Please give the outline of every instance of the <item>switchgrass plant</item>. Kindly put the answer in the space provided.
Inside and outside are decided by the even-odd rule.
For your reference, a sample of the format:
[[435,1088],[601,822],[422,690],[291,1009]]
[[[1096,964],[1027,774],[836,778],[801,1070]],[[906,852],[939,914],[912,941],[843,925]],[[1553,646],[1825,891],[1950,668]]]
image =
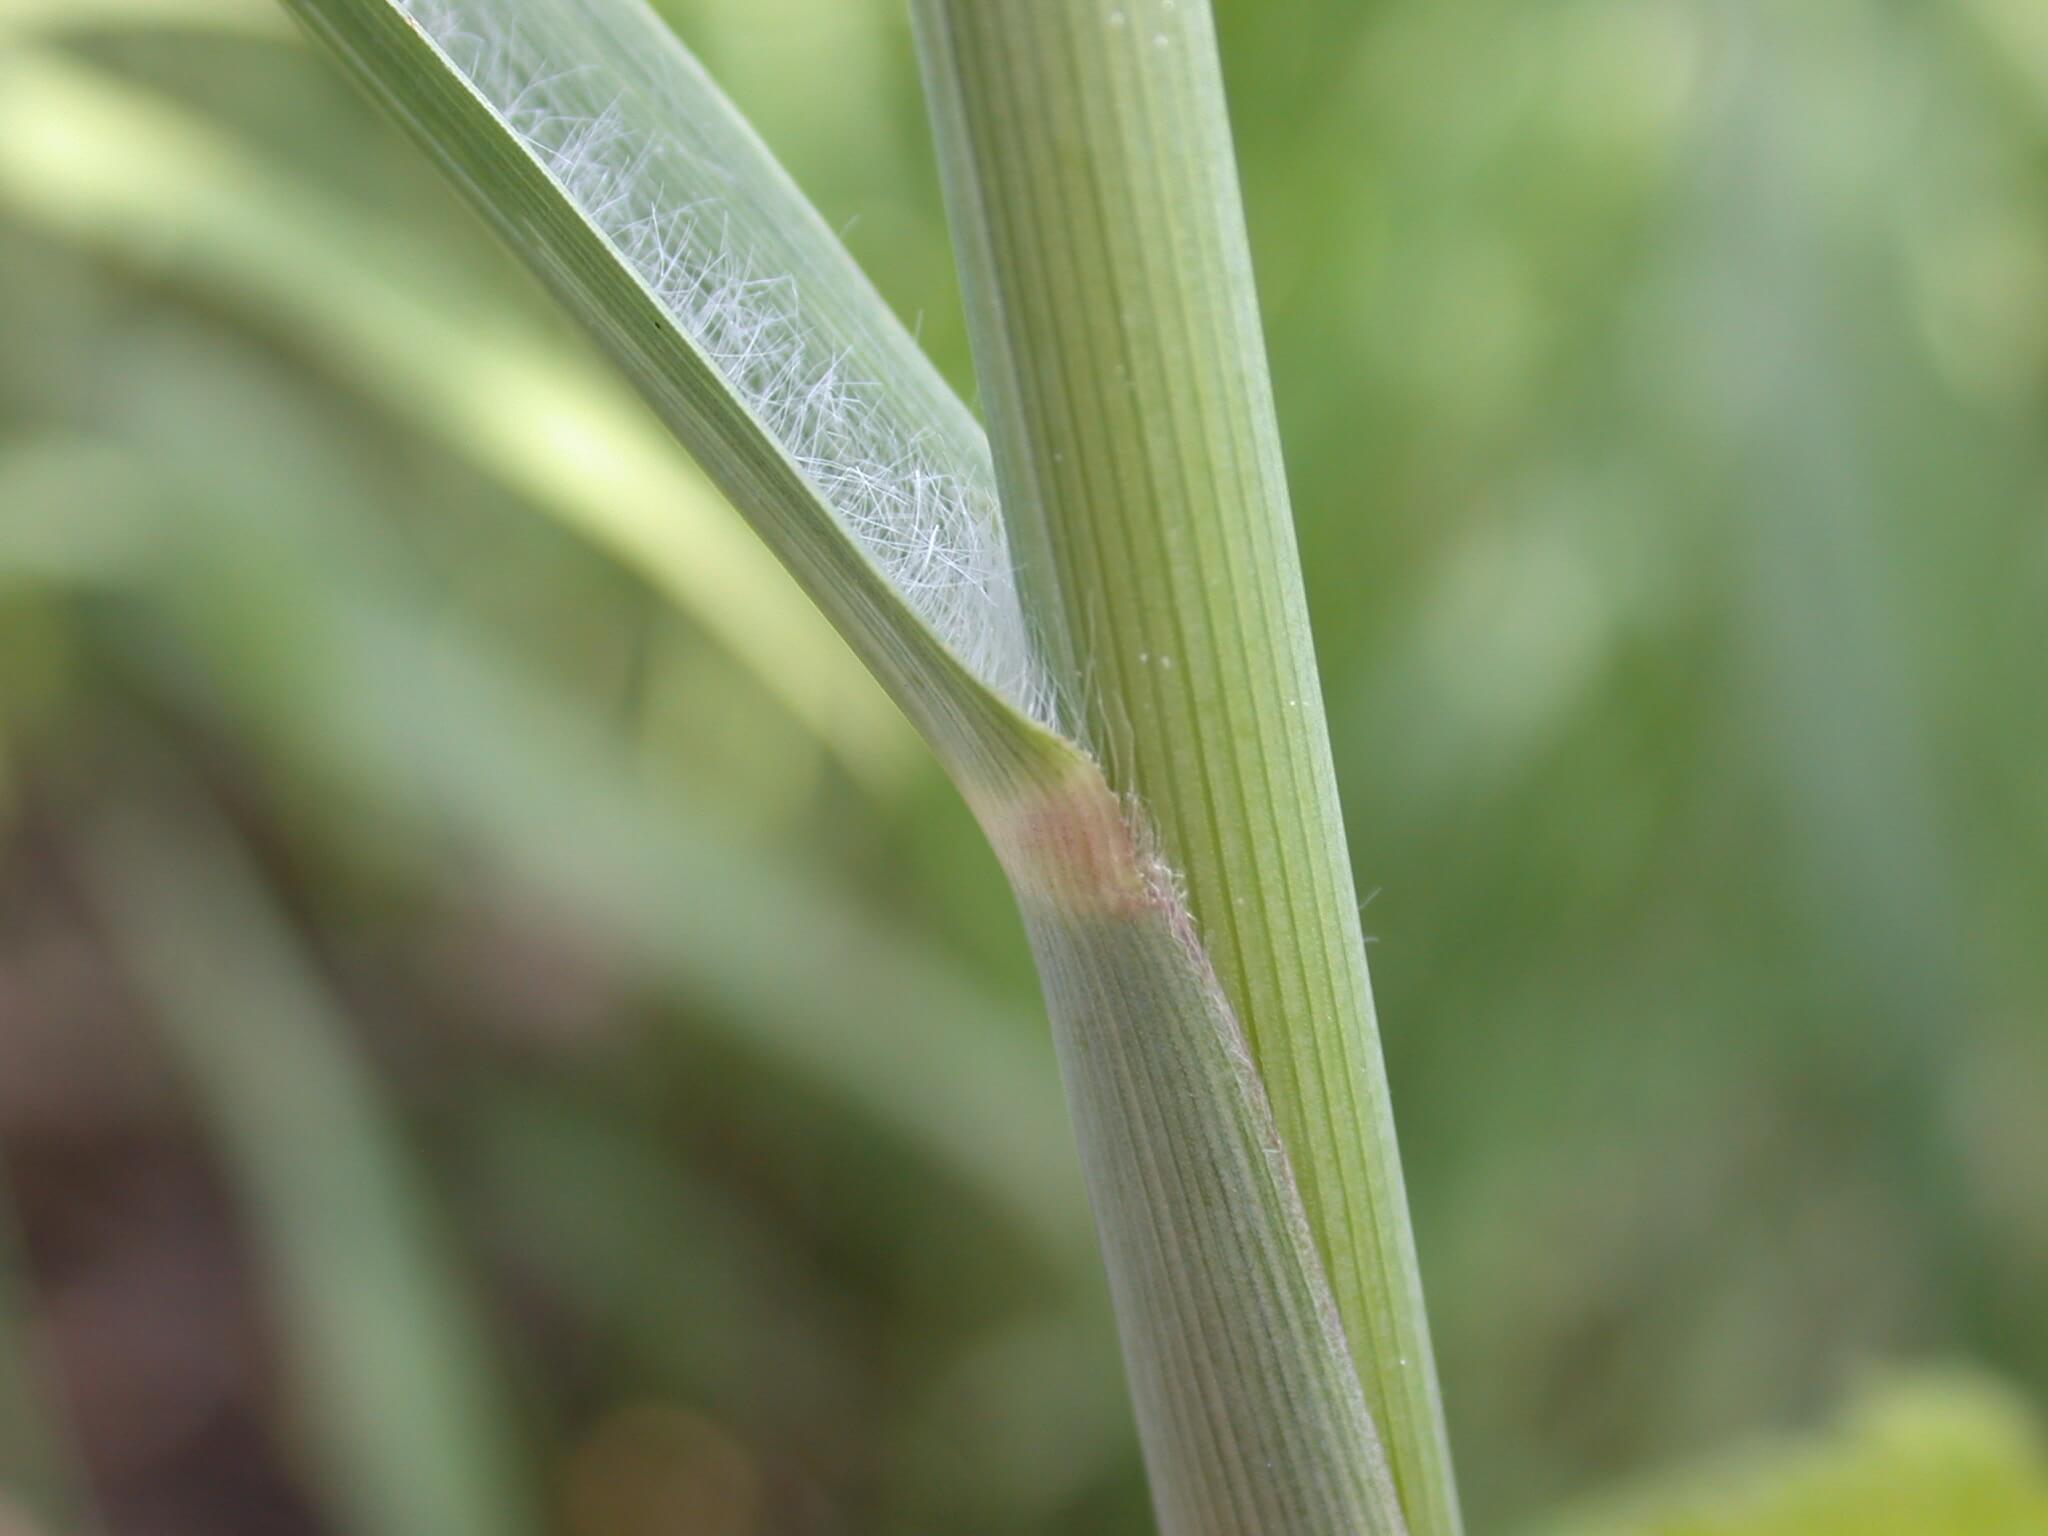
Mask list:
[[[116,1526],[137,1518],[133,1435],[93,1412],[156,1348],[65,1352],[162,1227],[94,1220],[112,1270],[77,1263],[71,1169],[217,1170],[284,1367],[260,1429],[336,1530],[519,1528],[550,1495],[610,1481],[650,1399],[703,1420],[773,1490],[820,1494],[861,1530],[1125,1529],[1129,1423],[1050,1043],[1003,991],[1007,915],[896,707],[626,386],[570,343],[397,146],[365,124],[268,0],[0,0],[0,1025],[6,1153],[32,1266],[0,1285],[0,1523],[90,1532],[94,1502],[66,1490],[71,1417]],[[2023,1380],[2039,1374],[2037,790],[2038,563],[2024,560],[2041,474],[2029,154],[2041,144],[2040,45],[2023,0],[1944,9],[1499,4],[1236,11],[1246,164],[1260,169],[1272,339],[1297,377],[1290,470],[1332,607],[1317,630],[1399,924],[1409,1069],[1425,1124],[1472,1499],[1492,1512],[1569,1497],[1555,1536],[2048,1530],[2038,1421],[1967,1380],[1859,1391],[1835,1428],[1802,1422],[1870,1357],[1942,1341]],[[1237,1025],[1309,1238],[1323,1276],[1407,1522],[1427,1526],[1432,1407],[1368,1265],[1400,1203],[1359,1183],[1392,1159],[1317,1131],[1385,1115],[1345,951],[1274,1000],[1267,934],[1321,911],[1313,835],[1245,833],[1320,744],[1282,748],[1295,641],[1244,622],[1255,577],[1288,587],[1281,511],[1235,232],[1196,213],[1225,154],[1172,10],[925,6],[918,20],[993,435],[990,481],[1025,631],[1054,700],[1047,728],[1093,766],[1156,881],[1122,906],[1075,879],[1032,907],[1045,952],[1084,914],[1150,961],[1132,912],[1170,911]],[[1260,1315],[1215,1278],[1263,1233],[1118,1173],[1208,1179],[1206,1116],[1103,1088],[1105,1060],[1141,1087],[1204,1055],[1208,992],[1175,1016],[1129,962],[1086,1009],[1053,981],[1165,1509],[1271,1528],[1280,1495],[1219,1454],[1260,1412],[1231,1331],[1129,1320],[1168,1285]],[[889,203],[888,34],[809,0],[773,9],[671,4],[780,124],[911,311],[932,229]],[[233,1499],[250,1457],[206,1314],[151,1307],[198,1367],[165,1387],[206,1431],[176,1481]],[[877,580],[983,601],[951,513],[925,518],[937,563],[832,510],[822,524]],[[126,1105],[97,975],[170,1050],[201,1136],[155,1137],[156,1105]],[[828,420],[862,419],[849,507],[919,503],[874,490],[880,366],[817,369],[778,324],[761,344],[824,388]],[[712,253],[714,307],[810,325],[816,272],[750,297]],[[489,1371],[446,1317],[468,1259],[488,1277]],[[938,741],[958,773],[1027,731],[971,716]],[[741,172],[697,200],[685,245],[722,250]],[[994,831],[1039,780],[964,778]],[[559,196],[569,140],[536,118],[525,153]],[[519,1463],[471,1453],[501,1414],[533,1439]],[[1617,1466],[1677,1463],[1604,1499],[1572,1492]],[[512,211],[517,248],[563,265],[546,219]],[[570,68],[619,74],[588,26]],[[1697,1460],[1740,1413],[1755,1441]],[[1232,1489],[1184,1472],[1197,1437]],[[975,950],[977,984],[921,939]],[[1350,1075],[1361,1111],[1317,1103]],[[926,440],[906,462],[957,479]]]
[[818,217],[682,46],[638,0],[289,0],[292,9],[396,115],[593,333],[870,667],[948,769],[1010,877],[1040,971],[1117,1313],[1159,1520],[1168,1532],[1455,1532],[1458,1518],[1282,481],[1209,18],[1194,0],[921,7],[921,39],[995,450]]

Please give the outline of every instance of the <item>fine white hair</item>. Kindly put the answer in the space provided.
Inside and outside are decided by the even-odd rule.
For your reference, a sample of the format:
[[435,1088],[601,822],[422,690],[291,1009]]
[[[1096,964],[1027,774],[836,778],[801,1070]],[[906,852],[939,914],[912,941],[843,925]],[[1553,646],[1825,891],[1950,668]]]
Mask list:
[[810,318],[798,276],[768,269],[738,238],[718,191],[732,180],[727,167],[707,163],[701,146],[664,132],[651,112],[627,109],[629,84],[596,65],[566,68],[497,0],[397,0],[400,7],[519,139],[810,482],[838,522],[913,610],[969,670],[1030,717],[1050,725],[1058,702],[1029,632],[985,450],[969,455],[912,424],[862,370],[860,358],[830,341]]

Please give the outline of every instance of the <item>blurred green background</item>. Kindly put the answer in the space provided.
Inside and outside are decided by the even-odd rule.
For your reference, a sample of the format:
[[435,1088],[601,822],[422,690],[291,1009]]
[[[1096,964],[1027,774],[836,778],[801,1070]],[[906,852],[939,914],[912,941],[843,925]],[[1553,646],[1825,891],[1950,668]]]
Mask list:
[[[741,527],[412,149],[258,0],[0,0],[0,1476],[0,1531],[433,1536],[1145,1531],[1144,1490],[1032,974],[1001,880],[965,812],[902,724]],[[1300,534],[1455,1446],[1475,1530],[1718,1531],[2048,1531],[2037,1408],[2048,1388],[2048,13],[2034,0],[1319,0],[1219,0],[1219,22]],[[910,44],[896,0],[675,0],[665,9],[963,390],[972,384]],[[1823,1526],[1837,1483],[1867,1503]]]

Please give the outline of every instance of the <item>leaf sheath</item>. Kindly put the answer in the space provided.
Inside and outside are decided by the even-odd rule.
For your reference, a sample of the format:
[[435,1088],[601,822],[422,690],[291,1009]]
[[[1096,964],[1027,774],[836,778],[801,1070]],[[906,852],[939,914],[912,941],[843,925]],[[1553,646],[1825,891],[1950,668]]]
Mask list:
[[1455,1536],[1459,1517],[1291,522],[1211,21],[1205,0],[916,0],[920,45],[1011,543],[1058,671],[1087,681],[1087,736],[1103,750],[1111,786],[1145,806],[1248,1041],[1295,1169],[1368,1401],[1385,1439],[1410,1526],[1424,1536]]

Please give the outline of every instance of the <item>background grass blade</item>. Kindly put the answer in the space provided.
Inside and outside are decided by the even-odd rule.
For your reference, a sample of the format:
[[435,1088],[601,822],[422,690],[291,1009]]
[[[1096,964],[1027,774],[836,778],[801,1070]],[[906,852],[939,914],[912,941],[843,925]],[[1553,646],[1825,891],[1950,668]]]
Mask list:
[[[197,701],[263,753],[282,794],[305,778],[342,793],[410,839],[452,835],[492,882],[521,893],[538,908],[570,912],[672,995],[693,1001],[692,1025],[840,1103],[916,1151],[1049,1260],[1054,1272],[1099,1284],[1064,1111],[1033,1022],[803,871],[734,841],[647,785],[559,696],[504,664],[461,625],[431,615],[431,606],[340,495],[306,498],[305,483],[348,484],[257,382],[213,360],[206,399],[240,402],[230,415],[181,409],[169,393],[140,392],[151,408],[132,428],[136,444],[73,445],[70,458],[92,457],[107,500],[143,526],[116,574],[128,584],[153,571],[144,599],[205,669]],[[269,465],[237,434],[251,429],[282,456]],[[91,525],[97,503],[80,502],[75,521]],[[789,956],[791,933],[808,936],[802,958]],[[0,490],[28,488],[0,466]]]
[[1603,1497],[1541,1525],[1533,1536],[1927,1536],[1930,1532],[2031,1534],[2048,1530],[2048,1459],[2038,1415],[2011,1391],[1965,1371],[1869,1382],[1822,1429],[1718,1454],[1695,1468],[1651,1478],[1638,1487]]
[[1013,541],[1063,674],[1089,679],[1088,726],[1117,789],[1134,795],[1151,817],[1270,1095],[1412,1530],[1432,1536],[1456,1532],[1459,1516],[1289,512],[1211,20],[1202,0],[920,0],[915,10],[982,387]]
[[221,30],[286,40],[292,34],[288,22],[274,8],[244,0],[0,0],[0,27],[68,34],[106,27],[185,27],[202,30]]
[[48,1361],[36,1346],[34,1283],[20,1239],[11,1190],[0,1168],[0,1532],[21,1528],[22,1536],[96,1531],[99,1527],[57,1399]]
[[[241,742],[258,802],[338,806],[339,845],[291,868],[297,900],[359,883],[401,881],[427,909],[529,913],[600,972],[629,977],[635,1019],[622,1038],[547,1041],[566,1069],[484,1130],[464,1119],[505,1065],[483,1053],[424,1152],[446,1170],[452,1145],[534,1136],[598,1054],[710,1060],[773,1106],[807,1106],[783,1134],[796,1148],[873,1138],[901,1163],[907,1198],[965,1264],[993,1249],[1036,1325],[1027,1359],[992,1375],[980,1340],[965,1341],[919,1432],[947,1451],[928,1479],[957,1486],[960,1504],[1058,1510],[1132,1454],[1128,1411],[1065,1112],[1040,1019],[836,888],[830,873],[737,841],[682,799],[652,793],[619,741],[439,607],[437,595],[370,533],[381,521],[328,451],[326,421],[307,418],[257,365],[216,340],[206,351],[209,386],[189,398],[155,384],[194,365],[175,346],[136,361],[125,400],[103,402],[137,442],[34,440],[0,456],[0,508],[57,507],[47,488],[67,488],[59,524],[18,528],[0,515],[0,596],[30,574],[77,590],[77,608],[150,640],[136,686],[210,739]],[[612,1107],[500,1170],[458,1155],[453,1176],[468,1183],[464,1227],[521,1236],[521,1269],[575,1302],[628,1356],[636,1383],[666,1374],[744,1422],[833,1375],[835,1339],[792,1301],[797,1277],[763,1295],[760,1274],[780,1231],[733,1232],[709,1172],[702,1192],[674,1188],[646,1125]],[[864,1187],[858,1170],[836,1173],[812,1192],[828,1205]],[[455,1029],[416,1042],[428,1055],[455,1047]],[[987,1428],[961,1444],[961,1421]]]
[[432,254],[393,237],[376,238],[316,189],[287,179],[195,116],[46,52],[22,47],[0,62],[0,203],[41,227],[119,260],[136,261],[266,325],[324,360],[385,409],[434,435],[527,500],[619,557],[728,648],[864,782],[880,790],[899,779],[915,746],[901,719],[813,607],[638,404],[605,373],[482,308]]
[[363,1536],[514,1536],[540,1528],[515,1477],[498,1384],[489,1381],[476,1316],[459,1290],[373,1082],[348,1046],[349,1032],[265,894],[259,877],[210,809],[194,796],[174,819],[115,808],[94,833],[88,876],[121,957],[156,1014],[245,1201],[279,1310],[328,1497],[340,1523]]

